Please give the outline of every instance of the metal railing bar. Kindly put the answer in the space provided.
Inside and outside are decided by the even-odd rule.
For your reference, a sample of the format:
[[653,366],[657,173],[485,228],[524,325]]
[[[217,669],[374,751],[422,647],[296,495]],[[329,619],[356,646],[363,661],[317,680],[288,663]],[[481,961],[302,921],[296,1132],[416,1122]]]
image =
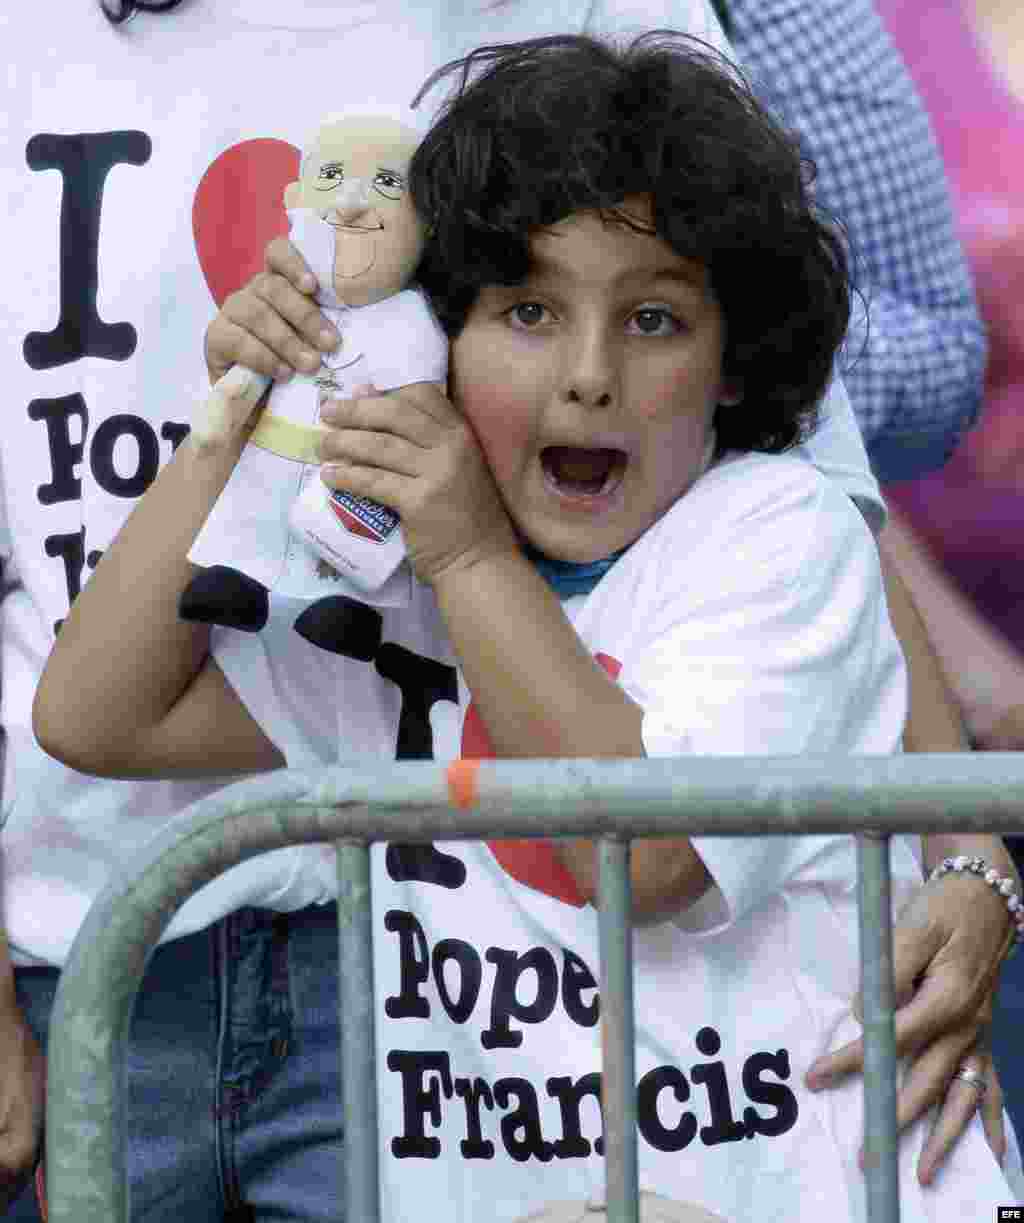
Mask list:
[[639,1223],[638,1196],[637,1116],[634,1033],[632,909],[629,842],[602,837],[598,843],[599,880],[598,909],[600,946],[602,1070],[602,1105],[605,1157],[607,1218],[610,1223]]
[[[443,767],[429,762],[405,762],[381,766],[378,770],[335,767],[316,771],[282,771],[242,781],[193,805],[187,812],[191,827],[186,834],[180,814],[146,846],[155,859],[161,847],[186,836],[203,839],[205,825],[216,825],[224,838],[222,860],[229,864],[287,843],[386,840],[423,841],[575,834],[584,815],[593,833],[622,837],[693,835],[806,835],[820,833],[977,831],[1024,833],[1024,752],[897,757],[732,758],[540,761],[480,761],[472,817],[453,807]],[[212,863],[207,879],[227,868]],[[306,813],[311,808],[319,812],[319,824]]]
[[346,1034],[341,1044],[341,1090],[344,1156],[340,1161],[340,1200],[344,1205],[343,1219],[379,1223],[378,1131],[371,892],[370,853],[367,845],[340,843],[336,846],[338,883],[339,1030]]
[[[957,831],[1024,831],[1024,754],[1002,753],[982,756],[824,757],[473,762],[469,788],[463,761],[460,786],[452,784],[451,769],[431,762],[382,763],[375,769],[336,766],[330,769],[279,772],[246,779],[199,802],[170,822],[99,895],[83,923],[59,983],[51,1024],[47,1122],[47,1165],[52,1223],[115,1223],[126,1218],[127,1198],[123,1167],[120,1077],[131,1009],[149,956],[174,913],[193,892],[234,865],[272,849],[309,842],[453,840],[540,835],[627,838],[648,836]],[[868,1098],[878,1085],[865,1077]]]
[[897,1150],[897,1062],[894,1016],[893,947],[891,915],[890,837],[870,832],[857,838],[858,870],[858,901],[864,1041],[864,1079],[873,1089],[865,1092],[863,1144],[868,1223],[899,1223],[900,1216]]

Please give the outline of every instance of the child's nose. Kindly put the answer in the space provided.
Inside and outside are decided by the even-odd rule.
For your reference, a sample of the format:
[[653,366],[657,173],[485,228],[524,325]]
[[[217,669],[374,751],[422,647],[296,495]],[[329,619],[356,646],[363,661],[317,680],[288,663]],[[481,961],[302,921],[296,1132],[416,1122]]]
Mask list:
[[567,397],[570,402],[580,402],[586,406],[605,407],[611,405],[612,397],[610,391],[606,390],[597,391],[579,390],[574,386],[569,386]]
[[565,379],[565,397],[569,402],[578,403],[590,408],[603,408],[611,405],[616,393],[616,373],[613,355],[603,335],[579,337],[571,356]]

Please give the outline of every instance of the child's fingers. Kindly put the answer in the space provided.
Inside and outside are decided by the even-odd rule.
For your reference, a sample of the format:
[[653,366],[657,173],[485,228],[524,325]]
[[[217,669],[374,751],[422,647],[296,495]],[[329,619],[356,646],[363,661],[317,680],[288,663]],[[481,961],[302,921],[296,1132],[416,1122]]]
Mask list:
[[418,383],[387,392],[380,392],[371,386],[361,385],[353,388],[351,398],[325,401],[321,408],[321,420],[330,425],[394,431],[398,422],[402,422],[398,431],[424,445],[432,444],[439,436],[454,427],[462,427],[462,419],[435,383]]
[[315,300],[299,292],[283,277],[265,273],[256,277],[245,287],[225,300],[221,311],[240,325],[246,326],[272,347],[278,348],[275,338],[289,351],[280,351],[281,356],[287,360],[289,352],[299,359],[304,352],[313,357],[337,348],[340,338],[336,330],[324,316]]
[[291,375],[292,369],[290,365],[282,361],[275,351],[250,332],[219,315],[208,328],[206,343],[206,358],[211,384],[216,384],[225,373],[235,366],[243,366],[275,380],[283,380]]
[[286,237],[279,237],[272,240],[265,249],[265,265],[268,272],[278,274],[290,282],[298,292],[311,296],[318,288],[316,280],[297,247]]
[[420,447],[431,447],[437,443],[445,431],[443,424],[410,397],[399,392],[385,395],[327,401],[321,407],[321,420],[337,430],[359,430],[399,436]]
[[320,443],[320,456],[323,467],[353,466],[384,470],[396,475],[417,476],[422,468],[422,448],[405,438],[395,434],[360,430],[335,430],[326,433]]
[[[319,312],[314,303],[298,294],[279,278],[262,277],[228,297],[207,332],[206,353],[211,375],[214,379],[233,364],[243,363],[269,376],[281,378],[295,368],[311,374],[320,367],[321,357],[316,345],[308,343],[296,328],[296,321],[308,330],[318,327]],[[336,347],[337,337],[332,332],[331,340]],[[324,348],[329,347],[324,336],[321,342]]]

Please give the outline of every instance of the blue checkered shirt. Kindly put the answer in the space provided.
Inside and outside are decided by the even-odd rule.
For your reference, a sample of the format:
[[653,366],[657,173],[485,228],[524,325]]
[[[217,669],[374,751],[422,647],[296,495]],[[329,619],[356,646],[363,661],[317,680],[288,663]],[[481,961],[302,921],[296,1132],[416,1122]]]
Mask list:
[[853,251],[855,282],[868,301],[868,326],[856,297],[850,335],[840,365],[876,475],[882,482],[913,478],[942,467],[964,430],[974,422],[981,404],[986,346],[968,267],[957,236],[951,200],[938,148],[921,100],[871,0],[728,0],[734,47],[756,91],[801,138],[804,150],[818,165],[817,199],[847,227]]

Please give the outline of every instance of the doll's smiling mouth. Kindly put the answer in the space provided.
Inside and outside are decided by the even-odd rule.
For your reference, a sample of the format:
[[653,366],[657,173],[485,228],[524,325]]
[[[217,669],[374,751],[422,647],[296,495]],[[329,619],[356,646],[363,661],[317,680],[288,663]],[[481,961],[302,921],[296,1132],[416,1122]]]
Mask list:
[[572,496],[607,496],[618,488],[625,474],[628,458],[625,452],[612,448],[592,448],[561,446],[548,446],[540,452],[540,461],[547,481],[561,494]]

